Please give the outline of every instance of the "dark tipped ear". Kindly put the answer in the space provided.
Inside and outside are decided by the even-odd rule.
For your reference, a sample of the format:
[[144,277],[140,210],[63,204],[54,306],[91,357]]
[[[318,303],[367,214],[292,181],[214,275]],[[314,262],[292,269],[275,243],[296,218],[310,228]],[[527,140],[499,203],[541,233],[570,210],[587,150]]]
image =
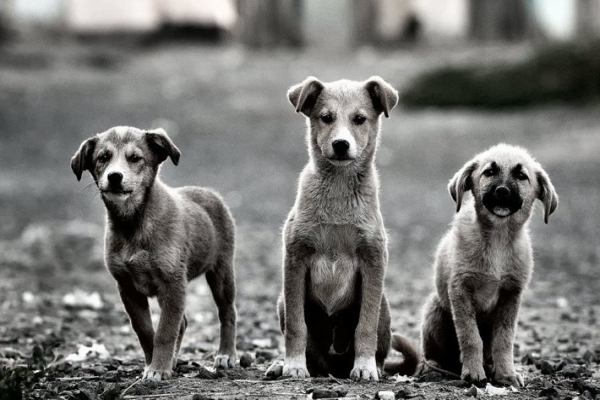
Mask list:
[[544,207],[544,221],[547,225],[550,215],[557,209],[559,198],[546,172],[541,168],[536,174],[539,188],[538,191],[538,199],[543,203]]
[[473,172],[477,167],[477,161],[471,160],[464,165],[458,172],[456,172],[452,179],[449,181],[448,188],[450,195],[456,203],[456,212],[459,212],[462,204],[462,199],[465,192],[472,189],[472,185],[471,176]]
[[71,166],[72,170],[76,176],[78,181],[80,181],[84,170],[92,170],[93,166],[93,162],[92,157],[94,149],[96,145],[97,139],[95,136],[86,140],[82,143],[77,151],[71,159]]
[[399,99],[398,92],[389,84],[380,77],[378,76],[374,76],[365,81],[365,87],[373,103],[374,108],[378,114],[384,113],[385,117],[389,117],[389,113],[397,104]]
[[179,159],[181,154],[179,149],[175,145],[164,130],[165,129],[159,128],[157,129],[151,130],[146,133],[149,144],[151,148],[155,151],[159,158],[159,162],[163,162],[168,157],[170,157],[174,165],[178,165]]
[[324,86],[317,78],[310,76],[301,83],[291,87],[288,91],[287,95],[290,102],[295,108],[296,112],[300,112],[309,117]]

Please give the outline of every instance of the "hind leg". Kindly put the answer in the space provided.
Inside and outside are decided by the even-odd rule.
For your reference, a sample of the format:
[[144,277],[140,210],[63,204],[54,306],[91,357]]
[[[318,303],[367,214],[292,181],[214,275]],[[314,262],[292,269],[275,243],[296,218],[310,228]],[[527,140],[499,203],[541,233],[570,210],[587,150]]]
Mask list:
[[437,295],[434,293],[428,299],[424,308],[422,328],[421,330],[423,351],[423,355],[426,365],[421,365],[419,375],[428,371],[428,364],[448,371],[460,375],[461,371],[460,352],[451,312],[443,308]]
[[232,255],[228,255],[217,262],[217,264],[214,269],[206,273],[206,278],[217,306],[220,323],[220,341],[218,353],[214,364],[216,368],[230,368],[234,366],[236,361],[236,318],[235,295],[235,287]]

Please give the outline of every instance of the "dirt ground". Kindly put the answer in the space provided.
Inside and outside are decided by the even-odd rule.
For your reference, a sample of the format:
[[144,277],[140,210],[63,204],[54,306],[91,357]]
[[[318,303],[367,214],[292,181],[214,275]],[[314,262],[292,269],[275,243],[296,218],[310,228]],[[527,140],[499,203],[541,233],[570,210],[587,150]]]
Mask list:
[[[387,52],[365,49],[352,54],[329,57],[309,52],[249,52],[234,46],[165,45],[147,48],[18,43],[0,50],[0,365],[6,366],[0,377],[0,399],[14,398],[5,386],[22,378],[27,397],[55,399],[168,398],[192,398],[193,394],[216,398],[306,398],[308,388],[324,389],[344,384],[350,398],[373,398],[379,390],[392,390],[398,398],[464,398],[469,387],[430,375],[427,382],[390,376],[375,384],[325,379],[263,381],[264,372],[273,358],[282,357],[282,342],[274,305],[280,288],[280,228],[295,196],[296,179],[307,158],[303,135],[305,122],[285,100],[286,88],[312,74],[325,81],[341,78],[362,79],[379,74],[400,89],[421,71],[443,64],[510,62],[528,55],[528,46],[424,48]],[[600,104],[577,106],[557,104],[539,108],[490,111],[396,109],[383,124],[383,141],[378,156],[383,214],[390,237],[390,259],[385,288],[392,307],[393,329],[418,339],[420,307],[431,288],[433,251],[452,218],[454,206],[446,190],[446,182],[466,160],[489,145],[505,142],[526,146],[546,168],[561,198],[560,206],[545,226],[539,206],[531,224],[537,268],[521,309],[515,349],[517,368],[525,377],[527,387],[501,395],[506,398],[593,398],[600,393],[600,276],[598,272],[600,252]],[[165,128],[183,152],[179,167],[165,165],[161,175],[171,186],[193,184],[213,187],[223,194],[237,221],[238,355],[247,353],[257,358],[251,367],[216,373],[211,367],[218,339],[218,323],[212,298],[202,277],[190,285],[187,306],[190,323],[174,380],[154,385],[137,382],[143,366],[142,353],[119,301],[116,288],[102,264],[103,208],[89,176],[79,183],[68,167],[70,158],[84,138],[115,125]],[[97,345],[97,357],[82,356],[83,361],[66,361],[81,346]]]

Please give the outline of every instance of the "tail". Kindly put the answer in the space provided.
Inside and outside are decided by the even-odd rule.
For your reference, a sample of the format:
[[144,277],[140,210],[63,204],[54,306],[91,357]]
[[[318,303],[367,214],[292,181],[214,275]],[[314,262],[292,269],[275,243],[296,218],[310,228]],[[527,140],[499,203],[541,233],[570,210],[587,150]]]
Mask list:
[[394,350],[401,352],[404,358],[402,361],[394,360],[386,361],[384,365],[384,371],[390,375],[398,374],[410,376],[415,374],[419,362],[420,356],[416,346],[411,340],[400,335],[394,334],[392,337],[392,341],[391,345]]

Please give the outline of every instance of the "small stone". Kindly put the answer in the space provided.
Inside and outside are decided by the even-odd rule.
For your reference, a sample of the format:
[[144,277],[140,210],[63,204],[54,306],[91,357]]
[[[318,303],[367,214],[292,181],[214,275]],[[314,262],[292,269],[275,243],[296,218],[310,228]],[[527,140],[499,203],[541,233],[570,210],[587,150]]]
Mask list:
[[278,378],[282,376],[283,374],[283,363],[281,363],[277,362],[269,367],[266,374],[267,379],[273,380]]
[[530,353],[526,353],[521,359],[521,363],[525,365],[531,365],[535,364],[536,360],[532,357]]
[[542,360],[540,363],[540,369],[542,374],[554,374],[556,368],[555,364],[547,360]]
[[213,398],[200,394],[194,394],[192,400],[210,400]]
[[561,374],[566,377],[569,378],[576,378],[580,377],[583,372],[585,372],[585,369],[575,364],[569,364],[571,365],[567,365],[562,369]]
[[469,397],[477,397],[478,395],[478,388],[474,385],[465,391],[465,395]]
[[251,354],[249,353],[245,353],[241,356],[240,361],[240,366],[244,368],[247,368],[251,366],[254,360]]
[[216,378],[216,374],[212,372],[211,372],[204,368],[200,368],[198,371],[198,373],[195,377],[199,379],[214,379]]
[[376,399],[383,400],[395,400],[395,395],[393,391],[379,391],[378,393],[377,391]]
[[556,400],[560,399],[560,397],[559,393],[555,387],[551,386],[552,387],[545,388],[540,391],[538,395],[538,397],[543,397],[549,400]]

